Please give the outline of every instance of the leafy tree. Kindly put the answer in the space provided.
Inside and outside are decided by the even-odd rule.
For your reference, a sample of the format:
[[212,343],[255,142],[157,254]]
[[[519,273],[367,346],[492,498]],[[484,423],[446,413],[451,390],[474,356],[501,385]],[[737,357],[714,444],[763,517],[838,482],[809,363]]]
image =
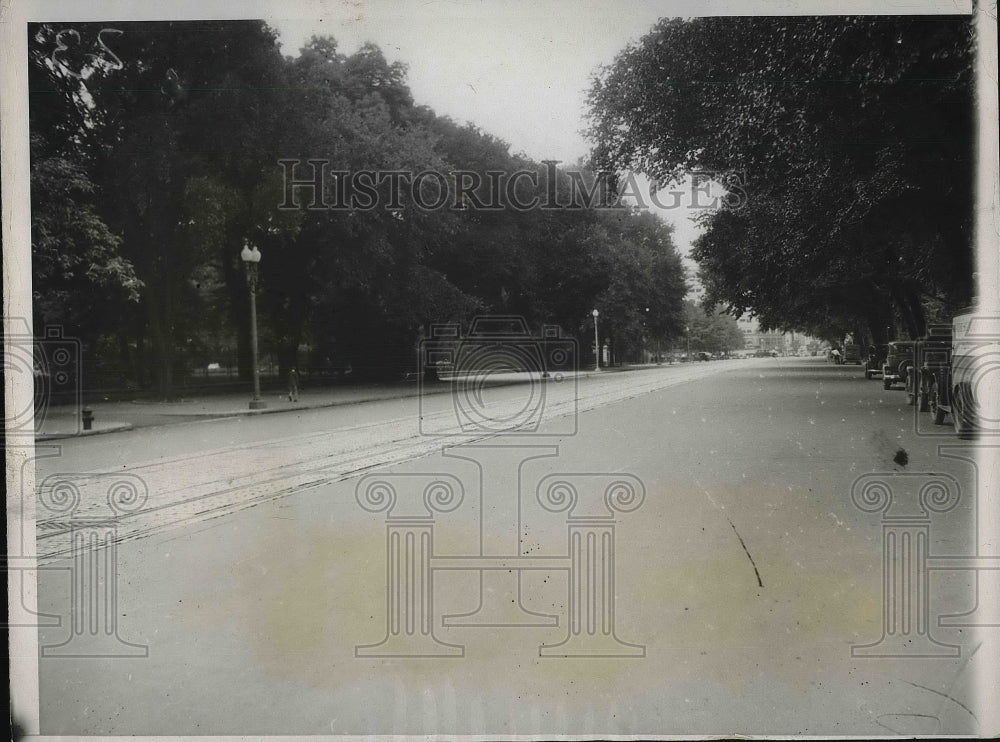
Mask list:
[[[61,324],[71,334],[85,341],[86,360],[92,360],[93,345],[101,333],[117,328],[120,305],[135,305],[143,286],[131,261],[123,255],[121,241],[111,228],[100,209],[102,190],[92,176],[88,152],[81,147],[83,130],[92,123],[85,100],[85,88],[72,65],[84,70],[87,61],[77,44],[67,44],[66,56],[54,56],[56,30],[45,25],[37,27],[29,54],[29,82],[32,92],[29,116],[31,132],[32,264],[34,323],[38,329],[47,324]],[[107,63],[98,57],[89,63],[102,69]]]
[[[736,319],[726,313],[722,307],[717,307],[708,309],[691,300],[685,300],[684,305],[686,326],[690,336],[690,346],[692,354],[701,351],[712,353],[726,353],[743,349],[745,341],[743,334],[739,328]],[[688,337],[684,337],[685,343]]]
[[[45,23],[32,29],[31,126],[40,136],[34,150],[33,197],[36,201],[36,285],[51,288],[37,308],[51,316],[84,315],[105,350],[116,341],[120,372],[167,397],[193,368],[235,344],[242,374],[249,374],[248,292],[238,250],[249,240],[262,249],[259,319],[263,351],[277,356],[284,373],[306,345],[321,367],[352,368],[359,375],[393,376],[413,369],[416,344],[431,322],[464,321],[481,312],[521,314],[534,326],[556,323],[586,342],[591,308],[599,304],[621,353],[634,352],[650,339],[668,337],[680,327],[683,272],[667,226],[650,215],[624,209],[600,210],[573,204],[561,210],[477,209],[476,200],[489,198],[489,173],[527,170],[539,176],[516,187],[522,203],[544,195],[550,184],[567,198],[571,176],[561,171],[549,185],[550,167],[510,153],[509,145],[471,126],[461,126],[414,103],[401,64],[390,64],[372,44],[345,56],[332,38],[313,38],[296,58],[281,58],[273,31],[261,22],[118,23],[106,54],[89,51],[104,32],[96,24],[78,24],[73,35]],[[472,190],[449,181],[442,209],[423,209],[407,189],[391,193],[392,183],[378,182],[375,208],[307,208],[308,190],[291,188],[292,206],[281,160],[326,162],[321,200],[345,203],[352,194],[345,175],[379,171],[477,173],[484,184]]]
[[[148,366],[143,352],[148,342],[152,354],[148,364],[160,393],[171,394],[176,374],[185,370],[184,348],[204,306],[189,277],[204,262],[218,258],[229,286],[243,280],[234,264],[242,236],[247,235],[252,194],[268,165],[277,166],[263,149],[279,119],[269,94],[278,89],[282,62],[273,33],[260,22],[118,23],[113,46],[113,63],[100,55],[62,53],[54,65],[51,58],[66,30],[40,25],[33,35],[32,113],[41,129],[63,135],[81,151],[93,180],[102,184],[100,209],[142,281],[141,309],[133,324],[140,371]],[[219,210],[203,216],[193,212],[194,205],[209,203],[192,195],[188,180],[209,176],[232,195],[223,225],[213,224],[215,244],[192,241],[192,236],[208,234],[200,220],[219,220]],[[77,24],[72,38],[101,39],[102,27],[95,24]],[[223,250],[230,257],[209,254],[208,249]]]
[[[385,375],[412,366],[420,328],[427,321],[444,319],[477,304],[437,270],[433,256],[454,237],[455,221],[447,212],[427,212],[414,205],[406,188],[390,195],[389,185],[381,183],[376,208],[313,210],[304,213],[302,231],[284,252],[300,253],[309,266],[305,283],[301,265],[292,260],[283,263],[287,271],[280,285],[297,286],[297,293],[274,293],[275,281],[268,284],[272,297],[296,307],[297,317],[310,323],[309,335],[323,356],[334,356],[362,373]],[[352,56],[340,55],[332,38],[313,38],[289,67],[294,89],[302,92],[289,128],[294,135],[284,143],[284,156],[304,162],[310,159],[328,162],[323,192],[329,202],[347,204],[355,193],[341,174],[391,170],[417,173],[426,170],[444,171],[447,166],[435,148],[435,137],[426,125],[428,115],[414,110],[401,65],[389,65],[378,50],[368,44]],[[399,209],[382,208],[394,195],[400,199]]]
[[84,168],[69,155],[46,151],[46,144],[38,135],[31,139],[32,249],[35,326],[59,324],[69,328],[72,335],[93,341],[102,330],[113,326],[117,317],[107,309],[109,294],[125,302],[137,302],[142,285],[129,261],[120,254],[120,240],[112,233],[95,208],[95,188]]
[[971,290],[971,201],[973,134],[971,25],[968,18],[880,17],[774,18],[665,20],[639,42],[629,47],[594,80],[590,95],[595,163],[614,170],[639,169],[663,184],[691,170],[738,176],[746,196],[734,207],[706,218],[708,230],[695,252],[708,286],[707,303],[722,302],[736,314],[752,310],[770,325],[813,326],[826,322],[865,327],[872,336],[882,335],[892,310],[910,335],[922,333],[930,304],[953,308],[968,301]]

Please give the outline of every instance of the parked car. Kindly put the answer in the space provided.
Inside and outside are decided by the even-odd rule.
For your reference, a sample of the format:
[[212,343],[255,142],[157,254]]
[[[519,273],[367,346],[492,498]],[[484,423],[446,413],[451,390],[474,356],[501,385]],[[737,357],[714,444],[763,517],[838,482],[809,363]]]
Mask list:
[[997,431],[996,417],[981,416],[979,411],[985,401],[977,396],[989,391],[992,386],[982,381],[996,365],[996,359],[1000,354],[1000,316],[979,314],[969,311],[954,317],[952,325],[953,331],[951,359],[951,403],[950,410],[955,430],[960,438],[972,438],[987,433],[995,435]]
[[884,344],[879,345],[871,345],[868,349],[865,360],[865,377],[870,380],[876,375],[882,374],[888,351],[888,346]]
[[919,341],[915,347],[915,363],[912,384],[917,394],[918,411],[923,412],[933,412],[935,424],[943,424],[945,416],[950,410],[952,331],[951,325],[933,327],[927,335]]
[[856,344],[845,344],[843,349],[841,364],[853,363],[861,366],[863,362],[861,346]]
[[914,361],[913,357],[915,341],[893,341],[888,344],[886,359],[883,369],[883,389],[889,390],[897,383],[906,384],[910,369]]

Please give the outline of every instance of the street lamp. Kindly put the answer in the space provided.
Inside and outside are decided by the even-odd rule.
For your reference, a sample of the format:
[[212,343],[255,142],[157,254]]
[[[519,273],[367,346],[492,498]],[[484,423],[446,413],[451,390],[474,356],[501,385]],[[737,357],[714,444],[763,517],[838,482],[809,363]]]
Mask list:
[[600,371],[600,351],[598,331],[598,320],[599,312],[596,308],[591,312],[594,319],[594,335],[595,361],[596,363],[595,370]]
[[250,297],[251,341],[253,388],[253,398],[249,404],[249,409],[262,409],[266,407],[266,403],[261,399],[258,358],[258,346],[256,304],[256,292],[261,254],[258,248],[245,241],[240,256],[245,266]]
[[691,361],[690,344],[690,326],[685,326],[685,330],[687,337],[687,356],[686,360],[689,362]]
[[649,316],[650,307],[646,307],[645,312],[643,316],[642,327],[641,346],[640,363],[645,364],[648,359],[647,354],[648,348],[647,327]]
[[[654,343],[654,347],[655,361],[657,365],[661,365],[662,361],[660,351],[660,344],[659,337],[657,336]],[[650,308],[646,307],[645,309],[647,321],[644,325],[644,329],[648,323]],[[644,343],[644,351],[647,338],[645,331],[643,339]]]

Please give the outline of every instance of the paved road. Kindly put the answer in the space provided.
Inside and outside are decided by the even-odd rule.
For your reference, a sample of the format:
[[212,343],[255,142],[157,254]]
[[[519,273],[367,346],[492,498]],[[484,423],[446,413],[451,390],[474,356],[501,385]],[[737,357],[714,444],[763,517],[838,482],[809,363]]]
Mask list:
[[[39,478],[79,472],[80,515],[101,513],[111,473],[138,476],[149,490],[145,506],[117,521],[117,630],[121,640],[148,647],[148,657],[41,658],[41,730],[47,734],[503,733],[508,734],[847,734],[976,733],[981,704],[973,678],[996,644],[991,632],[933,626],[934,639],[960,649],[960,657],[915,658],[851,657],[851,646],[877,642],[883,618],[882,523],[851,502],[852,483],[873,472],[906,497],[931,478],[953,477],[967,495],[974,485],[971,465],[937,453],[941,439],[917,435],[901,392],[885,392],[858,371],[812,359],[762,359],[593,377],[579,382],[465,391],[458,401],[444,394],[424,400],[394,400],[294,414],[170,426],[61,442],[60,456],[39,460]],[[42,645],[66,639],[72,594],[68,534],[39,512],[39,549],[51,569],[39,574],[40,609],[64,616],[63,626],[40,631]],[[975,553],[974,514],[969,497],[934,519],[929,546],[932,555]],[[936,572],[930,582],[929,614],[958,613],[974,603],[969,572]],[[530,414],[543,401],[535,435],[493,435],[481,429]],[[103,594],[80,615],[107,627]],[[881,646],[899,652],[914,636],[913,627]],[[84,631],[84,652],[97,647]],[[119,643],[116,654],[138,651]]]

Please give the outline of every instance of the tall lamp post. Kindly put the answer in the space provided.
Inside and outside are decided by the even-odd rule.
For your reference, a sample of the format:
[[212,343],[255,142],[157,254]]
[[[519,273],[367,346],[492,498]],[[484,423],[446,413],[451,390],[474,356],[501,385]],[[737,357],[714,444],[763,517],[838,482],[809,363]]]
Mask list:
[[258,345],[256,303],[256,292],[261,254],[258,248],[245,241],[240,256],[245,266],[250,297],[250,314],[253,394],[253,398],[249,404],[249,409],[261,409],[266,408],[266,403],[261,399],[258,357]]
[[[657,335],[654,342],[654,347],[655,361],[657,365],[661,365],[662,362],[660,350],[660,340],[658,335]],[[645,313],[646,311],[647,323],[648,323],[650,308],[646,306]],[[644,346],[646,341],[646,336],[644,332]],[[645,329],[645,323],[644,326]]]
[[647,327],[650,308],[646,306],[644,317],[642,324],[642,339],[641,337],[642,344],[640,362],[644,364],[648,361],[647,355],[648,347]]
[[690,326],[685,326],[685,330],[687,337],[687,361],[689,362],[692,360],[690,350],[691,352],[690,343]]
[[594,332],[595,364],[595,370],[600,371],[600,351],[598,331],[598,320],[599,312],[596,308],[591,312],[594,319]]

